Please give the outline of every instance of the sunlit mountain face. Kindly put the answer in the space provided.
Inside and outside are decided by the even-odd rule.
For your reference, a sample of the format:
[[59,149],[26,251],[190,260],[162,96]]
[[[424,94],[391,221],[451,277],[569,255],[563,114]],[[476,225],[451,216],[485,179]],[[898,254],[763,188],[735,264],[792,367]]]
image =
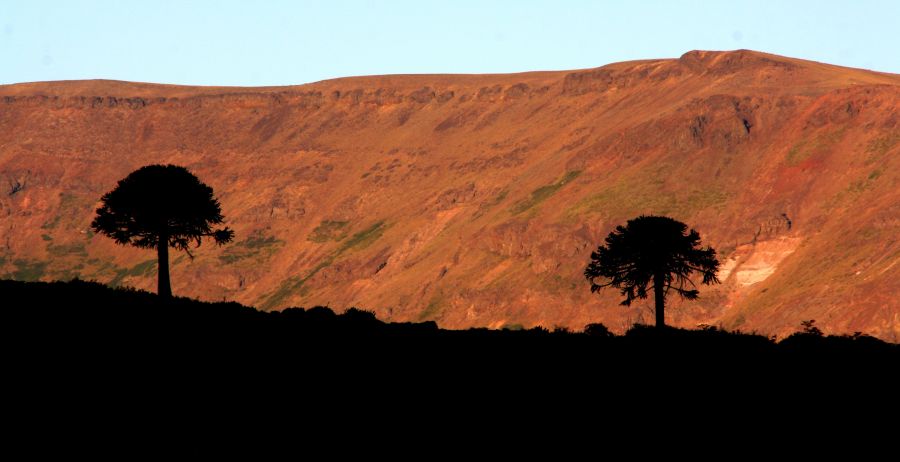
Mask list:
[[156,253],[120,245],[89,230],[99,199],[129,173],[152,162],[184,165],[215,191],[235,240],[222,248],[205,243],[188,256],[172,251],[172,292],[208,300],[231,299],[266,309],[300,306],[363,307],[391,321],[434,320],[444,328],[562,326],[578,329],[599,321],[618,333],[636,322],[653,322],[652,298],[625,308],[613,288],[592,295],[583,274],[591,252],[615,226],[641,214],[667,215],[692,226],[721,259],[720,287],[700,286],[700,300],[688,302],[670,296],[666,322],[683,328],[706,324],[783,336],[812,318],[825,333],[865,332],[897,343],[900,334],[900,76],[744,51],[690,52],[677,59],[625,62],[587,70],[496,75],[411,75],[356,77],[288,87],[250,88],[188,87],[105,81],[67,81],[0,86],[0,277],[23,280],[84,279],[156,290]]

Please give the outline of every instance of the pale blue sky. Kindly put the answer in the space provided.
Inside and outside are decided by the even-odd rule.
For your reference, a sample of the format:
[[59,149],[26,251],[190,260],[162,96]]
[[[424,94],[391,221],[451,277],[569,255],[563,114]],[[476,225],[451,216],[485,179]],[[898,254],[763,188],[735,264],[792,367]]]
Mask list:
[[693,49],[721,50],[745,48],[861,68],[900,73],[900,0],[814,1],[760,0],[734,1],[628,1],[428,0],[362,1],[325,0],[259,1],[0,0],[0,84],[29,81],[97,78],[200,85],[288,85],[344,76],[403,73],[489,73],[588,68],[625,60],[674,57]]

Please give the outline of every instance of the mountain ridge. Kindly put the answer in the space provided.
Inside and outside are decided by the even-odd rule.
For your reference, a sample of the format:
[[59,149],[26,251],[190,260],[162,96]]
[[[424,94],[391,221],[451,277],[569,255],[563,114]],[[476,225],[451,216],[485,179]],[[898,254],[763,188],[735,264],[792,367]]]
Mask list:
[[590,252],[613,226],[640,213],[667,213],[699,230],[704,240],[722,251],[724,286],[701,292],[702,301],[682,304],[673,299],[672,323],[683,326],[705,323],[777,334],[795,331],[801,320],[812,319],[836,333],[868,332],[896,342],[900,333],[900,309],[893,300],[900,289],[897,171],[900,76],[740,50],[731,52],[689,52],[676,59],[631,61],[585,70],[486,75],[412,75],[353,77],[261,90],[154,86],[103,81],[0,85],[0,172],[3,182],[25,186],[0,200],[0,215],[12,217],[0,236],[5,245],[0,272],[19,279],[78,276],[148,288],[153,285],[152,254],[116,246],[84,231],[99,198],[128,172],[148,162],[175,162],[191,168],[220,195],[225,216],[238,232],[238,244],[220,249],[201,247],[196,261],[178,260],[172,268],[174,292],[277,308],[293,304],[367,307],[388,320],[435,320],[444,327],[562,325],[576,328],[599,321],[618,331],[646,317],[650,305],[621,309],[613,292],[592,297],[581,274]]
[[[900,74],[895,74],[865,69],[848,67],[782,56],[744,49],[729,51],[692,50],[677,58],[644,59],[612,63],[600,67],[566,70],[531,71],[508,73],[480,74],[469,73],[453,74],[446,73],[432,74],[386,74],[342,77],[301,84],[270,86],[211,86],[137,82],[106,79],[94,79],[26,82],[0,85],[0,96],[114,96],[118,97],[163,96],[177,96],[195,93],[207,96],[220,96],[225,94],[290,92],[302,89],[348,83],[374,83],[387,82],[394,83],[399,80],[416,79],[431,81],[441,81],[445,79],[457,83],[462,80],[471,79],[480,83],[487,79],[496,78],[504,82],[512,77],[522,77],[527,80],[554,77],[560,74],[576,74],[604,69],[619,70],[641,65],[668,63],[679,63],[707,70],[714,68],[720,72],[725,69],[735,67],[734,63],[749,60],[754,64],[767,63],[784,66],[813,67],[830,70],[836,73],[849,73],[867,76],[871,79],[883,78],[884,84],[900,84]],[[132,92],[106,95],[110,88],[127,88]],[[49,89],[63,89],[67,91],[47,95]],[[724,59],[725,65],[719,65]]]

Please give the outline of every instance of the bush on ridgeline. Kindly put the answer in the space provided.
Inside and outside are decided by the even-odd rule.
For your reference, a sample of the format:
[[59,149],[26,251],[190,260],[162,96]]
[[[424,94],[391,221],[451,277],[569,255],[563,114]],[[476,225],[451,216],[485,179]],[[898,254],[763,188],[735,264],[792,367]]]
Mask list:
[[613,337],[614,335],[604,324],[600,323],[592,323],[586,325],[584,329],[584,333],[589,336],[596,337]]
[[350,322],[367,325],[374,325],[380,322],[377,318],[374,312],[353,307],[351,307],[341,315]]

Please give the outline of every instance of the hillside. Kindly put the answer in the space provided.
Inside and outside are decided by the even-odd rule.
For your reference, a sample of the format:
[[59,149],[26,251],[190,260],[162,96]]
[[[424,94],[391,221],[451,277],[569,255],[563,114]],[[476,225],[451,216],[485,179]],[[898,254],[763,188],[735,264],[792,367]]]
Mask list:
[[406,75],[345,78],[292,87],[252,88],[203,88],[104,81],[52,82],[0,86],[0,217],[0,276],[23,280],[79,278],[142,288],[155,288],[155,253],[116,245],[87,229],[99,197],[129,172],[147,163],[184,164],[215,189],[237,242],[222,248],[203,245],[193,260],[175,255],[172,271],[174,293],[210,300],[228,299],[273,310],[293,305],[362,306],[388,321],[436,321],[441,327],[570,326],[601,322],[618,332],[652,317],[652,301],[623,309],[614,290],[593,296],[581,274],[591,252],[614,226],[641,213],[667,214],[692,225],[723,256],[722,287],[701,292],[700,301],[674,305],[666,314],[673,325],[691,327],[701,323],[783,336],[796,330],[801,320],[814,319],[826,333],[866,332],[890,341],[900,341],[900,165],[900,77],[741,50],[732,52],[690,52],[677,59],[625,62],[588,70],[497,75]]

